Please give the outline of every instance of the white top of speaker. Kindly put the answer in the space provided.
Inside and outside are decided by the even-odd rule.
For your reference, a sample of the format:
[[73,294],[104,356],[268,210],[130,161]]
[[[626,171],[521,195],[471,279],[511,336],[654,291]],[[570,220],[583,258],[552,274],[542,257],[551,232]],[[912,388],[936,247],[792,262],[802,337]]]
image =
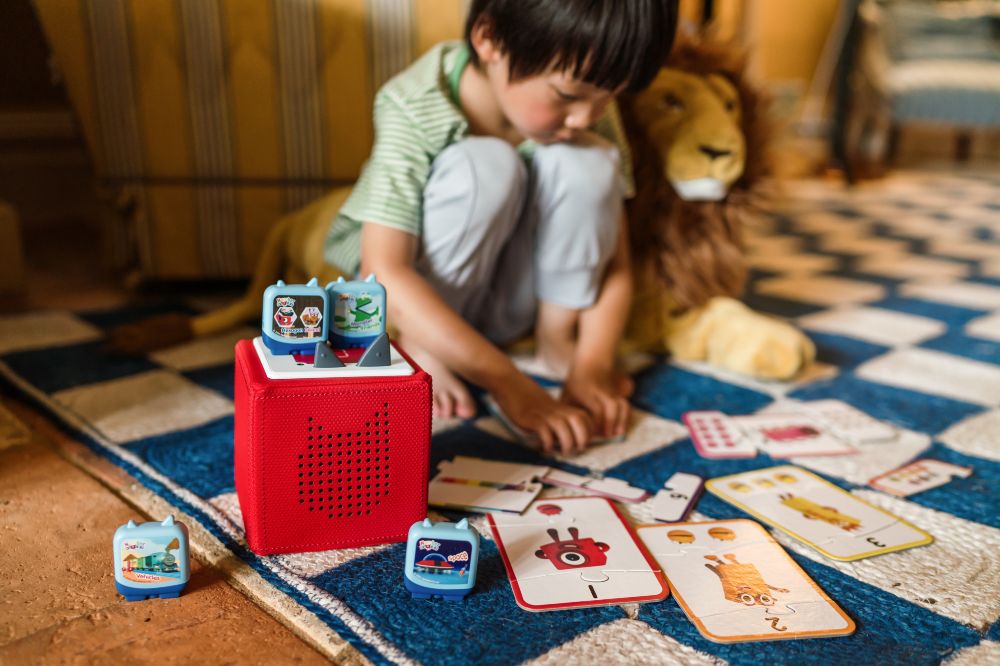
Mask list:
[[311,364],[299,362],[292,354],[274,355],[264,344],[259,335],[253,340],[253,344],[265,373],[268,378],[277,380],[292,379],[317,379],[328,378],[347,379],[373,377],[408,376],[414,374],[414,369],[390,341],[390,365],[380,367],[359,367],[353,363],[347,363],[343,368],[316,368]]

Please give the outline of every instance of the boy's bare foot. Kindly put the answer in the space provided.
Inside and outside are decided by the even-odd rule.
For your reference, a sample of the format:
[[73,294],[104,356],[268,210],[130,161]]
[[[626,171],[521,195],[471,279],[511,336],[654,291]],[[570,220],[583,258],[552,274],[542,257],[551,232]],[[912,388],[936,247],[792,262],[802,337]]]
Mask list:
[[474,417],[476,413],[475,401],[460,379],[453,374],[446,366],[433,356],[422,349],[409,344],[401,338],[400,343],[404,350],[412,357],[414,361],[432,377],[433,407],[433,417],[442,419],[456,417],[466,419]]

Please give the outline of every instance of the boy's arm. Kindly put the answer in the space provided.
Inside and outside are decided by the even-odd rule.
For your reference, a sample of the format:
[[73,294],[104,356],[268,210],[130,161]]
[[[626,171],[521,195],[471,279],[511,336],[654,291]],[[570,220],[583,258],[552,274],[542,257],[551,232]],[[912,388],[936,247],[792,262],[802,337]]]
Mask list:
[[619,224],[620,229],[617,247],[607,269],[596,303],[580,313],[576,351],[563,397],[583,406],[592,414],[597,415],[597,430],[606,436],[619,436],[625,433],[629,411],[627,397],[631,392],[631,381],[617,374],[616,366],[618,346],[624,334],[630,312],[633,292],[633,279],[626,218],[623,210]]
[[413,345],[429,353],[455,373],[489,391],[512,420],[521,427],[537,433],[547,451],[557,443],[564,452],[585,446],[591,436],[591,425],[587,416],[580,410],[557,403],[544,390],[518,370],[506,355],[470,325],[444,301],[413,267],[418,245],[417,237],[404,231],[375,223],[365,223],[362,230],[362,274],[374,272],[390,294],[388,305],[393,323]]

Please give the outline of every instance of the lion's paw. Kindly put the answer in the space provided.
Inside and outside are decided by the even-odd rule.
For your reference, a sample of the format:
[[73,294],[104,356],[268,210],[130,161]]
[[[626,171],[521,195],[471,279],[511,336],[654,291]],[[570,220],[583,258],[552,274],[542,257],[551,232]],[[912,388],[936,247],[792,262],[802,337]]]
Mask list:
[[733,371],[763,379],[782,380],[793,378],[815,358],[815,347],[811,340],[801,331],[788,323],[751,312],[739,322],[732,322],[734,328],[717,333],[717,339],[709,342],[708,362]]
[[[729,298],[715,298],[707,306],[687,333],[698,333],[698,359],[731,371],[767,380],[790,380],[812,362],[815,357],[815,345],[801,330],[787,322],[755,312],[740,302]],[[679,358],[693,357],[672,344]],[[693,350],[692,345],[681,345]]]

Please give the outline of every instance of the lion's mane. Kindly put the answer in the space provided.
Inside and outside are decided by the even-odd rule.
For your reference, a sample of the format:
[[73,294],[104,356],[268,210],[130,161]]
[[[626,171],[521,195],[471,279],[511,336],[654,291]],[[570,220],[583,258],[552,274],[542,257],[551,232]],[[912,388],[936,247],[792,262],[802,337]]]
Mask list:
[[659,149],[647,138],[632,112],[632,97],[621,99],[620,109],[633,153],[636,195],[628,204],[632,252],[637,274],[649,270],[668,293],[676,314],[703,305],[714,296],[740,297],[747,277],[742,240],[743,217],[751,203],[751,194],[768,170],[764,150],[768,137],[761,95],[746,81],[746,55],[731,45],[704,41],[686,41],[676,46],[665,66],[700,75],[721,74],[736,87],[742,103],[741,128],[746,141],[746,156],[744,172],[721,201],[685,201],[680,198],[666,179]]

